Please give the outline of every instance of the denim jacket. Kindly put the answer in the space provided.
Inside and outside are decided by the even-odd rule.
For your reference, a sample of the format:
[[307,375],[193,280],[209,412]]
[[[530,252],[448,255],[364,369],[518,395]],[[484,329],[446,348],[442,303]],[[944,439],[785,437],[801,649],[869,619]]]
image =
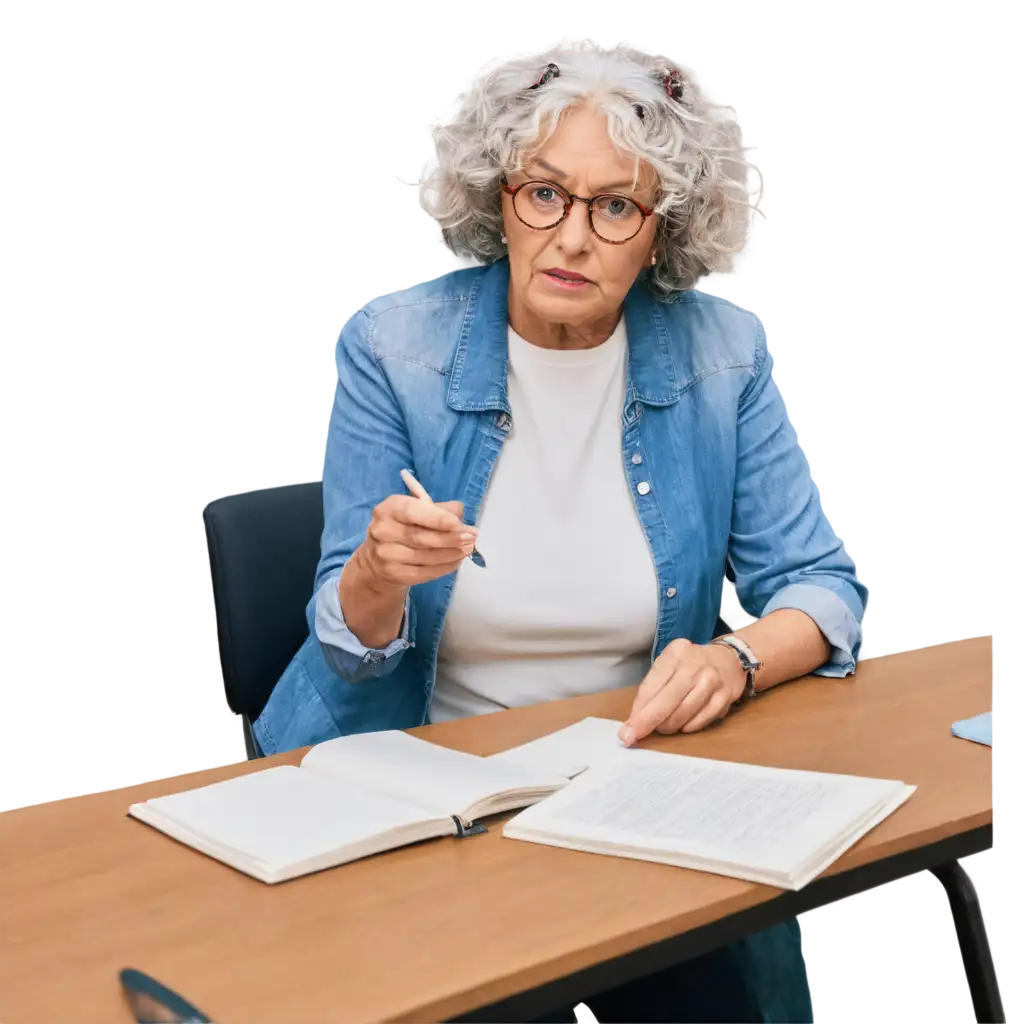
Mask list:
[[[341,570],[365,534],[373,507],[392,493],[405,493],[398,471],[409,467],[436,500],[463,500],[466,523],[474,524],[502,445],[514,422],[506,391],[509,263],[504,259],[488,266],[461,270],[368,303],[343,327],[336,349],[338,383],[329,428],[323,479],[325,525],[307,618],[311,634],[288,666],[253,728],[258,742],[268,754],[350,733],[412,727],[426,722],[454,574],[411,588],[400,635],[382,650],[368,650],[346,627],[336,589]],[[621,417],[623,467],[652,555],[660,591],[653,659],[676,637],[706,643],[717,622],[727,561],[733,570],[738,599],[748,613],[758,618],[780,608],[797,608],[812,617],[831,645],[831,655],[816,674],[841,677],[854,671],[867,595],[850,558],[830,527],[775,382],[762,324],[756,316],[723,299],[689,289],[665,301],[653,296],[642,274],[625,299],[628,354],[626,398]]]

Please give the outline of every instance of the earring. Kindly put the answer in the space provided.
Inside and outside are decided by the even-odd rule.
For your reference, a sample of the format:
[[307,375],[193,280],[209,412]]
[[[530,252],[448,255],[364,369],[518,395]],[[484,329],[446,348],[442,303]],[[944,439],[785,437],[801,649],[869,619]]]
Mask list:
[[507,238],[505,234],[501,234],[500,237],[501,241],[503,244],[507,244]]
[[651,266],[657,265],[656,264],[657,260],[657,256],[656,253],[652,253],[650,262]]

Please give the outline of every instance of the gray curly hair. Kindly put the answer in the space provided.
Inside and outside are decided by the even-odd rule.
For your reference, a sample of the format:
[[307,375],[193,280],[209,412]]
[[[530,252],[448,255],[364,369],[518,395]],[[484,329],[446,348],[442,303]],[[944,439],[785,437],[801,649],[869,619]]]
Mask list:
[[[588,102],[607,115],[610,140],[633,157],[637,174],[642,159],[659,175],[657,265],[645,272],[654,293],[664,299],[694,286],[699,278],[711,272],[732,270],[732,260],[745,244],[752,205],[746,186],[746,168],[758,169],[744,159],[739,125],[725,113],[734,108],[714,106],[705,98],[690,71],[662,56],[653,56],[622,45],[608,49],[586,42],[560,46],[538,56],[509,61],[479,77],[463,96],[453,122],[432,129],[437,161],[420,182],[420,203],[441,225],[444,241],[454,253],[490,264],[503,256],[500,175],[521,169],[529,156],[551,136],[565,110]],[[557,65],[559,73],[532,90],[549,62]],[[674,89],[664,76],[673,74]]]

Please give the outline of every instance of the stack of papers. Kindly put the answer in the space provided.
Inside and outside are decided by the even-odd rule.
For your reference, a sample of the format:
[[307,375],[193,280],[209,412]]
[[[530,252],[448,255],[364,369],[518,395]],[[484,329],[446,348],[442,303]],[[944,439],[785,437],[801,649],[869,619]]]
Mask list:
[[487,759],[572,779],[571,783],[512,819],[503,828],[504,837],[589,853],[645,860],[726,875],[788,889],[801,889],[908,799],[916,788],[901,781],[756,766],[624,747],[618,739],[619,722],[591,717],[557,732]]
[[724,875],[793,890],[804,887],[910,797],[916,788],[899,781],[748,765],[638,749],[624,749],[590,769],[561,790],[511,819],[502,830],[505,837],[597,854],[645,860]]

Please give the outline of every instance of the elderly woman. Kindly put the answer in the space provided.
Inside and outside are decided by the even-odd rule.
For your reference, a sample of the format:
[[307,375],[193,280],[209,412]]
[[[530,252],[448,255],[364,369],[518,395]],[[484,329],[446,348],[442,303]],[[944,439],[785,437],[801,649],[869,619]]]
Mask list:
[[[307,641],[281,679],[253,730],[263,752],[279,751],[353,732],[406,727],[642,683],[621,737],[630,744],[652,733],[694,732],[716,723],[753,693],[808,673],[839,677],[854,671],[867,592],[828,522],[776,385],[762,324],[752,313],[693,288],[700,276],[727,268],[744,241],[750,210],[738,126],[705,99],[690,73],[662,57],[584,45],[504,64],[474,84],[453,122],[435,130],[438,166],[423,184],[422,199],[452,250],[481,264],[374,300],[347,321],[337,346],[338,388],[330,422],[323,484],[325,523]],[[810,1020],[811,1009],[795,920],[596,998],[589,1004],[600,1020]],[[752,625],[713,640],[727,566]],[[405,468],[412,470],[436,504],[402,486]]]

